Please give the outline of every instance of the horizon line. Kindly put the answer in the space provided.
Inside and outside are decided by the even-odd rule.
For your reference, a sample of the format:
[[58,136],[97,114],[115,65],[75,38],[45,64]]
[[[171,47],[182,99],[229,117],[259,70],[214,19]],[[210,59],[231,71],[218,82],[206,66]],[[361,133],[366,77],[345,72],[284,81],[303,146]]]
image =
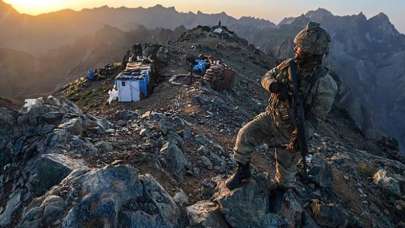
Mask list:
[[230,14],[225,11],[217,12],[205,12],[198,10],[193,12],[192,10],[186,11],[177,10],[176,6],[165,6],[158,3],[155,5],[147,7],[140,6],[136,7],[129,7],[124,5],[115,7],[116,6],[111,6],[107,4],[92,7],[74,8],[64,8],[57,10],[46,12],[35,14],[37,13],[20,12],[13,4],[5,2],[4,0],[0,0],[2,2],[11,6],[14,10],[20,14],[25,15],[32,16],[34,17],[47,15],[51,14],[58,13],[65,11],[72,11],[78,13],[88,10],[94,10],[104,8],[115,9],[119,9],[123,8],[128,9],[149,9],[157,7],[161,7],[167,9],[172,9],[179,13],[189,14],[193,14],[197,15],[199,13],[210,15],[215,15],[224,14],[228,16],[238,20],[242,18],[252,18],[260,20],[264,20],[277,25],[285,19],[290,18],[298,17],[306,14],[309,12],[318,10],[322,9],[327,11],[333,15],[338,17],[353,16],[362,15],[368,20],[372,18],[381,14],[385,15],[389,19],[390,23],[394,25],[395,29],[399,31],[402,34],[392,22],[390,17],[385,13],[381,11],[375,15],[367,17],[362,10],[356,14],[351,14],[339,15],[328,9],[327,8],[319,7],[317,9],[313,9],[295,16],[285,16],[281,19],[276,22],[268,18],[257,16],[247,15],[237,16]]

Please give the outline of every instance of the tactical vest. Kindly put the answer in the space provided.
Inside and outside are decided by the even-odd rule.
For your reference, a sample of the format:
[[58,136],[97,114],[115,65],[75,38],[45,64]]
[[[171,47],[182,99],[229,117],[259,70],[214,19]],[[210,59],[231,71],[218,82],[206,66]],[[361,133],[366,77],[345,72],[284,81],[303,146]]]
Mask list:
[[[303,99],[304,103],[305,115],[307,117],[312,114],[310,112],[312,104],[313,99],[316,92],[316,88],[315,87],[319,79],[326,76],[329,71],[326,67],[319,66],[309,75],[303,78],[299,75],[300,81],[300,86],[299,90],[301,99]],[[278,94],[272,93],[269,100],[269,104],[267,110],[271,115],[273,120],[277,126],[284,124],[290,125],[289,115],[289,111],[290,101],[281,101]],[[292,83],[289,79],[288,70],[290,62],[293,59],[289,59],[281,63],[278,67],[277,65],[278,73],[274,77],[278,82],[286,85],[289,89],[289,94],[291,98],[293,96],[291,87]]]

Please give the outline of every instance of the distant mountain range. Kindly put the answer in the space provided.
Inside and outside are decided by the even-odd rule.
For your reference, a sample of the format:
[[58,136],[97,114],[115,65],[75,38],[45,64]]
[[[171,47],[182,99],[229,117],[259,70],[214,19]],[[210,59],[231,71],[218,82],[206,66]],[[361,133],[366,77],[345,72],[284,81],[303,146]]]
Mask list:
[[212,25],[217,24],[220,20],[231,29],[239,33],[252,31],[274,27],[276,26],[269,21],[250,17],[244,17],[236,19],[223,13],[218,14],[190,13],[180,13],[176,11],[174,7],[170,8],[166,8],[160,5],[149,8],[112,8],[105,6],[97,8],[78,11],[66,10],[34,16],[19,14],[10,6],[0,0],[0,11],[3,11],[2,21],[0,19],[0,28],[9,32],[0,34],[0,41],[3,46],[35,54],[42,53],[47,50],[71,43],[80,37],[86,36],[99,30],[105,25],[109,25],[120,29],[124,31],[130,31],[135,30],[139,25],[144,26],[150,29],[161,28],[174,29],[182,25],[187,28],[191,28],[201,25]]
[[[397,31],[387,16],[381,13],[369,19],[362,14],[347,16],[336,16],[324,9],[314,10],[297,17],[286,18],[277,25],[269,21],[250,17],[234,18],[224,13],[214,14],[177,12],[175,8],[166,8],[159,5],[149,8],[117,8],[103,7],[78,11],[66,10],[35,16],[20,14],[11,7],[0,0],[0,31],[8,31],[0,33],[0,56],[7,56],[0,59],[0,96],[17,97],[49,92],[57,85],[80,75],[89,67],[102,65],[114,61],[119,61],[129,46],[138,41],[166,42],[177,37],[186,28],[190,28],[200,25],[214,25],[220,22],[267,53],[282,59],[292,55],[292,41],[294,36],[309,21],[319,21],[330,33],[333,40],[332,49],[328,59],[329,66],[342,81],[343,92],[341,96],[340,105],[348,111],[359,128],[370,136],[377,136],[381,130],[398,138],[405,146],[405,121],[402,117],[405,113],[405,36]],[[175,30],[174,32],[165,29]]]

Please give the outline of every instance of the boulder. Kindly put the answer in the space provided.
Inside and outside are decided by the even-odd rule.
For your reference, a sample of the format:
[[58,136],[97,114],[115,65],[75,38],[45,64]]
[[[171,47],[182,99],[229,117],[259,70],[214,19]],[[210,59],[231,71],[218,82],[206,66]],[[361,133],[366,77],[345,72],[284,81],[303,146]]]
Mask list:
[[70,119],[58,126],[58,128],[63,129],[64,129],[71,134],[74,135],[81,136],[84,131],[83,123],[81,119],[79,118],[73,118],[71,119]]
[[289,227],[298,227],[302,226],[303,222],[303,218],[304,210],[301,204],[298,199],[298,198],[292,190],[288,190],[283,196],[281,207],[280,211],[278,212],[286,221]]
[[166,169],[178,179],[182,179],[185,173],[188,162],[181,148],[175,142],[171,141],[169,141],[163,145],[160,151],[161,155],[162,155],[161,159],[164,167]]
[[169,59],[169,52],[167,48],[162,46],[158,49],[158,50],[156,54],[156,57],[159,62],[159,63],[166,64],[168,63]]
[[167,119],[163,118],[159,121],[159,127],[163,135],[168,135],[166,134],[170,131],[168,130],[173,130],[174,127]]
[[346,215],[343,212],[341,208],[334,204],[326,204],[322,203],[318,200],[313,200],[311,204],[311,209],[313,216],[314,219],[316,220],[317,224],[323,227],[346,227],[348,220],[346,219]]
[[205,156],[203,156],[202,155],[201,160],[204,166],[208,169],[212,169],[213,167],[213,165],[210,159]]
[[1,127],[0,130],[0,135],[2,135],[9,132],[12,128],[11,127],[16,123],[17,119],[17,112],[10,109],[4,107],[0,107],[0,125],[3,126],[8,126],[6,127]]
[[65,206],[66,206],[64,201],[61,197],[54,195],[49,195],[44,201],[41,206],[42,208],[43,206],[43,220],[45,224],[52,224],[55,217],[60,217],[64,212]]
[[332,186],[332,172],[330,167],[326,162],[325,160],[320,157],[320,155],[316,154],[312,156],[311,155],[311,159],[306,159],[311,161],[308,164],[308,178],[319,186],[324,188],[328,188]]
[[27,168],[31,173],[30,181],[31,191],[37,196],[44,194],[50,188],[58,184],[75,169],[79,168],[84,166],[82,162],[72,159],[64,155],[60,154],[43,154],[32,165]]
[[107,153],[113,151],[113,145],[109,142],[104,141],[100,141],[96,143],[95,142],[95,146],[98,150],[98,152],[105,153]]
[[107,120],[102,118],[98,118],[94,116],[90,115],[85,115],[87,116],[84,116],[83,128],[88,132],[94,133],[97,134],[103,134],[108,130],[113,128],[113,124]]
[[229,225],[236,228],[249,227],[255,228],[270,227],[278,227],[286,223],[277,215],[270,213],[270,200],[266,181],[261,178],[252,178],[249,182],[240,188],[231,191],[226,187],[225,182],[219,183],[216,194],[214,197],[215,201],[220,205],[220,210]]
[[401,188],[400,184],[398,180],[388,175],[386,170],[382,169],[380,169],[374,174],[373,179],[374,184],[378,185],[379,187],[388,193],[391,194],[399,196],[401,196]]
[[182,206],[188,203],[189,199],[186,193],[182,190],[180,191],[175,194],[173,198],[176,203],[180,206]]
[[64,114],[58,111],[52,111],[47,113],[42,116],[43,117],[45,122],[52,125],[55,125],[61,122],[63,118]]
[[69,146],[71,150],[71,152],[73,152],[77,154],[80,154],[84,156],[94,156],[98,151],[97,149],[89,140],[81,138],[82,137],[73,136],[70,141],[69,143],[70,145]]
[[180,210],[174,201],[161,185],[151,175],[138,175],[138,173],[133,167],[122,165],[108,166],[102,169],[96,169],[92,170],[84,169],[74,171],[57,187],[48,192],[47,195],[41,198],[39,203],[33,204],[31,208],[27,208],[25,213],[22,218],[20,227],[41,227],[40,224],[59,224],[63,227],[138,227],[142,228],[153,227],[178,227],[181,215]]
[[225,228],[229,227],[229,226],[224,219],[219,209],[219,205],[213,202],[209,201],[200,201],[195,204],[190,206],[186,208],[187,215],[189,220],[189,224],[191,228]]
[[114,118],[115,116],[115,119],[124,121],[128,121],[129,120],[138,118],[139,114],[136,112],[128,110],[124,110],[122,111],[118,111],[116,112]]
[[7,202],[6,207],[0,216],[0,227],[6,227],[11,224],[12,220],[11,221],[14,212],[21,206],[21,192],[13,192],[10,196],[8,201]]

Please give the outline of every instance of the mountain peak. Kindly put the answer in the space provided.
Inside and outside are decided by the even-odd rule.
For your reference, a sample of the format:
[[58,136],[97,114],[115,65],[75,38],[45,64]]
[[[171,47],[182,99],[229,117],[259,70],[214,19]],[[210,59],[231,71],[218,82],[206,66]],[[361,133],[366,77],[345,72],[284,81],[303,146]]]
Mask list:
[[319,8],[316,10],[312,10],[307,12],[305,15],[306,16],[312,19],[313,18],[323,18],[333,16],[333,14],[329,11],[323,8]]
[[389,18],[385,13],[381,12],[375,16],[369,19],[372,20],[388,23],[391,23]]
[[388,16],[382,12],[369,19],[369,23],[373,26],[391,34],[394,35],[399,33],[391,22]]
[[156,4],[156,5],[149,8],[148,9],[157,11],[161,12],[159,11],[168,11],[177,12],[176,8],[172,6],[173,7],[166,7],[160,4]]
[[380,13],[369,19],[369,22],[375,25],[382,26],[390,27],[394,27],[394,26],[391,22],[388,16],[384,13],[380,12]]

